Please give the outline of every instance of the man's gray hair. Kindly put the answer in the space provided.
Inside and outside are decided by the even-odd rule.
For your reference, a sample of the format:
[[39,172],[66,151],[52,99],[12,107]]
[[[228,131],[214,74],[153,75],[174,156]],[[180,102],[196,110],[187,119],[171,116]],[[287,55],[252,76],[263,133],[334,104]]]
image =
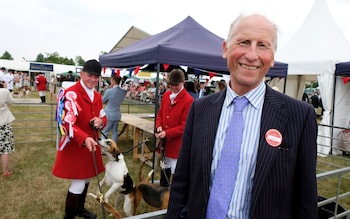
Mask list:
[[[234,27],[239,23],[239,21],[248,16],[250,15],[244,15],[242,14],[240,15],[231,23],[227,39],[226,40],[227,44],[227,48],[229,46],[231,38],[233,34]],[[269,22],[271,22],[273,26],[275,31],[274,44],[274,52],[276,52],[277,48],[277,38],[278,28],[276,24],[275,24],[271,21]]]

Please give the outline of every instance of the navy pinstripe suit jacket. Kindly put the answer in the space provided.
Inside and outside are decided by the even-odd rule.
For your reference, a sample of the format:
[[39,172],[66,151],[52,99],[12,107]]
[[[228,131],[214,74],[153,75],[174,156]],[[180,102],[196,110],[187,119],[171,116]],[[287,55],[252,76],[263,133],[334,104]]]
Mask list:
[[[317,197],[316,166],[317,148],[316,144],[317,134],[317,125],[315,111],[311,105],[287,96],[276,91],[267,86],[263,108],[258,153],[252,195],[252,200],[250,204],[250,218],[265,219],[310,219],[317,218]],[[196,100],[193,104],[189,113],[183,137],[183,141],[176,169],[172,183],[167,218],[205,218],[209,194],[209,184],[213,149],[216,132],[222,107],[226,92],[224,91]],[[265,139],[265,134],[270,129],[278,129],[283,137],[280,148],[269,146]]]

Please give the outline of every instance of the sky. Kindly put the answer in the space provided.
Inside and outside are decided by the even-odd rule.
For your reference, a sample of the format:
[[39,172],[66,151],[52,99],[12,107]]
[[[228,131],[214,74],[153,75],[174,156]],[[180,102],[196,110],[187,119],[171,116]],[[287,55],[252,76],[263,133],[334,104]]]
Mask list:
[[50,54],[56,52],[62,57],[72,58],[74,60],[76,56],[81,56],[84,60],[97,59],[102,52],[109,52],[127,32],[133,26],[153,35],[166,30],[190,16],[200,24],[210,31],[221,37],[226,38],[230,24],[240,13],[260,13],[268,17],[279,27],[279,49],[283,47],[298,29],[311,9],[315,1],[326,1],[335,21],[350,43],[350,0],[344,0],[218,0],[179,0],[175,1],[163,0],[128,0],[124,1],[112,0],[15,0],[0,0],[1,9],[0,16],[0,56],[7,50],[16,61],[25,60],[30,61],[35,60],[38,54]]

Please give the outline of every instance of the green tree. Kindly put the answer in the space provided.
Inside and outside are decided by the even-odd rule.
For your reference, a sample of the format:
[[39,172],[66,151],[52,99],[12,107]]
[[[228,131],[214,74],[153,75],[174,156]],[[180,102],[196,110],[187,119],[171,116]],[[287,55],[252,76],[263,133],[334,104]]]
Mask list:
[[13,58],[11,54],[7,51],[5,51],[1,57],[0,58],[0,59],[13,60]]
[[75,65],[75,63],[73,59],[72,58],[62,57],[60,56],[58,52],[53,52],[55,53],[46,53],[46,55],[41,54],[41,53],[37,55],[36,61],[38,62],[42,62],[58,64],[71,65]]
[[55,53],[50,53],[52,54],[47,53],[45,59],[44,58],[45,62],[50,63],[62,64],[61,61],[61,59],[58,52],[53,52]]
[[75,61],[76,64],[80,66],[83,66],[85,62],[85,60],[80,56],[76,56]]
[[71,65],[75,65],[75,63],[73,59],[71,57],[70,59],[66,57],[62,58],[61,56],[60,63],[60,64]]
[[45,60],[45,58],[43,54],[41,53],[39,54],[38,54],[35,61],[38,62],[44,62]]

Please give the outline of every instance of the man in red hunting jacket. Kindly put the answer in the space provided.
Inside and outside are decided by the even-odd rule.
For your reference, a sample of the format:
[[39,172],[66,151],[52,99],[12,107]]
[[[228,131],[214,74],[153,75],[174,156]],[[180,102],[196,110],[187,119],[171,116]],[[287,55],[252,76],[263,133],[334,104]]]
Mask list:
[[36,81],[37,90],[39,94],[41,101],[41,103],[45,103],[46,101],[45,91],[47,90],[47,80],[44,74],[45,73],[40,73],[37,77],[35,83]]
[[80,74],[81,78],[78,82],[65,90],[59,92],[57,119],[62,136],[60,141],[58,142],[56,160],[52,172],[57,177],[71,180],[71,184],[66,198],[65,213],[65,218],[73,218],[77,215],[84,218],[96,218],[97,216],[84,208],[85,200],[89,184],[89,179],[96,176],[95,164],[98,174],[104,171],[104,167],[100,148],[97,144],[98,134],[98,129],[102,129],[106,124],[107,120],[103,109],[102,98],[100,94],[95,90],[95,86],[98,84],[101,73],[101,66],[99,62],[95,60],[88,60],[85,64]]
[[161,139],[165,144],[164,155],[163,160],[164,164],[164,168],[161,172],[160,185],[163,186],[169,186],[169,180],[171,176],[175,171],[176,164],[180,148],[182,141],[182,137],[187,118],[188,113],[193,100],[192,96],[184,88],[184,83],[185,79],[184,72],[179,69],[175,69],[170,72],[168,83],[171,89],[165,92],[162,98],[161,106],[156,119],[156,130],[155,137]]

